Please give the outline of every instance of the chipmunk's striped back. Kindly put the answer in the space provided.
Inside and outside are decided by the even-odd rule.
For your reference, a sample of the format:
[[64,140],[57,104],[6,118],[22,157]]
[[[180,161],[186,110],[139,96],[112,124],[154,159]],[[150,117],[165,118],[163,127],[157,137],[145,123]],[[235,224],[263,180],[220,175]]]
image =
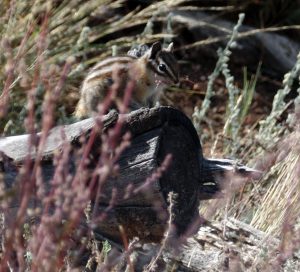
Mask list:
[[109,76],[111,75],[113,71],[114,65],[118,65],[119,70],[120,69],[127,69],[130,63],[132,63],[135,59],[132,57],[122,56],[124,57],[111,57],[100,62],[95,65],[91,70],[85,79],[86,82],[97,80],[97,78],[101,78],[103,76]]
[[172,52],[172,44],[166,49],[162,49],[160,43],[156,43],[147,51],[141,56],[137,57],[128,55],[130,56],[111,57],[96,64],[90,71],[84,80],[81,90],[81,96],[76,109],[75,115],[80,118],[92,115],[93,112],[97,112],[97,107],[99,103],[103,101],[111,87],[114,83],[114,88],[117,88],[117,94],[115,104],[121,102],[127,82],[134,81],[134,86],[131,98],[130,109],[134,109],[152,104],[156,102],[162,89],[165,85],[178,82],[178,67],[177,62]]

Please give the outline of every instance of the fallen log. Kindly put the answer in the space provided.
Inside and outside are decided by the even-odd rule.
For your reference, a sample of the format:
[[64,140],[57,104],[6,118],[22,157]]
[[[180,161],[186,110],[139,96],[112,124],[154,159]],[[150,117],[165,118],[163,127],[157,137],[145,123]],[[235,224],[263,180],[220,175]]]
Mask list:
[[[300,49],[300,45],[292,39],[283,35],[274,32],[257,29],[243,24],[239,29],[240,35],[237,39],[235,48],[231,49],[234,56],[230,61],[241,67],[245,66],[254,71],[256,70],[259,62],[265,63],[262,68],[263,74],[277,78],[281,78],[286,73],[291,70],[295,63],[298,53]],[[182,49],[187,48],[192,48],[194,53],[197,58],[203,54],[206,58],[218,58],[217,51],[219,47],[225,47],[229,38],[231,32],[235,24],[224,19],[220,19],[218,15],[215,16],[210,13],[206,13],[200,10],[195,9],[191,10],[174,10],[169,15],[173,32],[179,37],[178,40],[182,45]],[[213,42],[205,44],[205,40],[211,38]]]
[[[117,175],[111,174],[101,188],[101,198],[96,201],[96,195],[91,195],[92,204],[97,206],[98,214],[105,215],[96,225],[90,226],[103,237],[121,244],[122,238],[121,225],[127,238],[131,239],[136,236],[145,242],[160,242],[168,226],[169,213],[168,208],[170,204],[168,196],[171,191],[177,196],[173,205],[172,216],[176,236],[180,236],[187,232],[192,224],[198,216],[199,200],[212,198],[222,189],[222,176],[228,172],[235,172],[246,176],[258,173],[256,171],[228,160],[208,160],[203,157],[200,143],[196,132],[190,120],[179,111],[169,107],[159,107],[150,109],[144,108],[126,115],[118,115],[115,111],[101,118],[100,126],[99,120],[91,118],[69,125],[54,128],[50,131],[41,158],[37,150],[33,149],[28,153],[28,145],[31,135],[25,135],[9,137],[0,140],[0,150],[2,154],[1,170],[6,190],[17,190],[19,168],[28,158],[33,161],[40,158],[43,177],[48,193],[51,189],[51,183],[56,167],[53,162],[56,153],[61,150],[66,142],[71,144],[71,148],[68,165],[70,175],[75,176],[78,159],[78,152],[82,147],[82,138],[86,139],[90,136],[94,128],[98,127],[92,149],[89,163],[87,168],[94,171],[101,156],[101,136],[109,131],[122,118],[122,133],[131,132],[131,143],[121,154],[117,162],[119,169]],[[160,175],[155,175],[157,169],[161,167],[168,154],[172,158]],[[17,209],[20,204],[20,199],[15,198],[10,207]],[[90,180],[93,172],[85,171],[86,180]],[[38,204],[33,194],[31,203]],[[151,177],[151,181],[145,186],[145,181]],[[37,138],[42,135],[38,133]],[[14,218],[11,213],[10,217]]]

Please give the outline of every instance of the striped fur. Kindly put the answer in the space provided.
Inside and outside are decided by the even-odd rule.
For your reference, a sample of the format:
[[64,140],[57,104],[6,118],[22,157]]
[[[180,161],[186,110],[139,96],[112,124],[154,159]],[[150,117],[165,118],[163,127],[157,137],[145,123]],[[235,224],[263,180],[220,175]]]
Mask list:
[[130,106],[128,107],[132,110],[144,106],[153,105],[157,101],[162,90],[165,86],[167,81],[168,83],[178,83],[178,67],[177,62],[172,52],[172,44],[164,50],[159,43],[156,43],[140,57],[132,56],[111,57],[96,64],[90,71],[84,80],[82,85],[80,98],[75,113],[76,117],[81,118],[93,115],[97,110],[98,104],[104,100],[110,90],[113,89],[117,91],[114,103],[116,107],[121,101],[128,82],[133,81],[133,89]]

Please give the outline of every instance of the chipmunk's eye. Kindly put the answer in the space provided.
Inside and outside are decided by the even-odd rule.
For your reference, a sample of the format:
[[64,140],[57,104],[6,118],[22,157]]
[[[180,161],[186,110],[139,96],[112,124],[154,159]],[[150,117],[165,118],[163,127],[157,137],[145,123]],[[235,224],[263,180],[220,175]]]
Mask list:
[[159,70],[163,72],[164,72],[168,69],[166,69],[166,65],[164,64],[159,64],[158,67]]

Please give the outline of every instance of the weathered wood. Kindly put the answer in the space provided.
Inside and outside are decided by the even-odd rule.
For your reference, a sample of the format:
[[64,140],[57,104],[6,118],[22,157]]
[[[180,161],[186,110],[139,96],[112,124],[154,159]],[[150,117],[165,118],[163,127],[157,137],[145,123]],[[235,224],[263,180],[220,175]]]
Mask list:
[[[177,227],[177,235],[182,234],[187,228],[197,214],[199,202],[198,193],[200,178],[200,169],[202,156],[201,147],[196,133],[191,123],[187,117],[175,109],[162,107],[163,108],[144,109],[119,117],[124,119],[123,132],[130,131],[132,138],[130,146],[122,154],[118,161],[119,169],[119,175],[108,179],[102,187],[98,210],[99,214],[105,212],[111,201],[113,193],[115,195],[114,206],[102,221],[97,224],[97,231],[115,241],[121,242],[119,225],[123,226],[128,239],[138,236],[141,240],[158,242],[163,236],[168,218],[167,208],[169,204],[167,200],[169,191],[177,194],[177,198],[174,204],[174,223]],[[72,142],[73,150],[69,159],[70,174],[74,175],[76,168],[76,150],[80,149],[82,135],[88,135],[95,124],[93,119],[87,119],[72,125],[51,129],[42,157],[42,171],[48,190],[52,189],[49,183],[55,170],[52,160],[53,154],[62,147],[65,141]],[[19,138],[8,138],[0,141],[0,147],[4,159],[2,163],[6,188],[13,188],[19,169],[13,165],[21,164],[25,156],[30,135],[24,135]],[[156,171],[168,154],[172,154],[172,161],[169,167],[162,177],[154,179],[144,189],[125,197],[129,187],[136,189],[143,185],[147,178]],[[89,164],[95,165],[101,155],[99,146],[101,143],[98,136],[92,150],[94,162]],[[111,114],[103,119],[107,124],[104,129],[111,127],[116,120],[115,115]],[[31,153],[31,160],[35,159],[36,153]],[[13,204],[14,208],[18,206],[18,199]],[[90,175],[87,170],[83,175]],[[32,203],[37,204],[33,199]],[[100,129],[98,135],[102,133]]]
[[[261,69],[265,74],[280,78],[286,73],[291,70],[295,63],[300,47],[298,43],[287,37],[273,32],[263,32],[257,31],[253,27],[242,25],[239,29],[240,34],[252,32],[251,35],[237,39],[237,46],[232,49],[234,57],[230,60],[238,65],[247,67],[255,71],[259,62],[265,63]],[[220,38],[220,42],[214,42],[210,44],[193,48],[194,51],[198,49],[197,56],[199,59],[199,50],[206,57],[213,57],[217,58],[217,48],[226,46],[228,39],[222,38],[230,34],[235,24],[215,16],[210,13],[206,13],[200,10],[193,9],[193,10],[173,10],[169,16],[171,22],[173,31],[179,39],[181,44],[191,44],[199,42],[209,38]],[[202,63],[200,58],[199,62]]]
[[[270,267],[270,262],[275,261],[280,244],[279,240],[242,222],[229,217],[226,221],[203,222],[198,231],[194,236],[189,238],[183,244],[165,243],[162,248],[162,244],[146,244],[142,246],[136,243],[131,250],[131,264],[135,271],[177,271],[181,272],[220,271],[273,271]],[[122,269],[118,271],[125,271],[128,260],[120,250],[119,255],[113,254],[114,258],[119,258],[118,263],[122,263]],[[291,258],[295,268],[299,267],[299,261],[296,255]],[[292,271],[299,271],[297,269]]]
[[[115,236],[119,233],[118,225],[121,224],[125,229],[126,235],[130,238],[137,236],[144,241],[159,242],[163,236],[168,219],[167,208],[169,204],[167,201],[169,192],[174,192],[177,196],[174,206],[174,219],[173,221],[177,228],[177,234],[180,235],[186,230],[198,213],[198,208],[199,203],[198,192],[200,177],[200,173],[199,154],[199,149],[200,145],[196,134],[193,127],[189,126],[190,122],[183,116],[176,111],[164,108],[159,111],[156,109],[152,110],[152,114],[153,118],[144,118],[151,110],[145,110],[142,115],[132,115],[127,119],[126,128],[130,130],[132,134],[137,136],[133,138],[130,148],[123,153],[119,161],[120,175],[115,179],[106,183],[103,195],[109,195],[113,188],[117,188],[118,195],[122,196],[125,194],[126,186],[131,183],[135,188],[141,185],[155,170],[163,161],[168,154],[172,154],[172,163],[160,179],[153,182],[148,186],[146,190],[132,196],[128,199],[118,199],[118,204],[109,216],[110,220],[115,217],[118,224],[111,224],[111,222],[104,220],[98,225],[101,232],[115,240]],[[105,203],[105,198],[100,201],[105,208],[108,204],[111,197],[107,197]],[[149,130],[148,132],[143,132],[143,130]],[[185,162],[181,161],[184,157]],[[150,130],[153,127],[158,127]]]
[[[277,251],[280,243],[279,239],[269,236],[269,235],[233,218],[228,218],[228,220],[221,222],[216,221],[203,223],[196,234],[192,237],[188,238],[184,245],[178,245],[180,248],[165,246],[158,259],[159,270],[153,263],[151,271],[163,271],[168,270],[186,272],[211,271],[265,271],[263,268],[267,265],[266,261],[270,261],[272,258],[276,258],[275,252]],[[148,245],[142,249],[136,249],[134,253],[137,257],[134,265],[136,271],[142,271],[145,266],[149,266],[150,261],[158,255],[160,245]]]
[[259,255],[265,254],[265,256],[274,257],[274,253],[277,249],[279,245],[279,240],[269,235],[233,218],[229,218],[226,222],[217,222],[207,223],[200,227],[198,233],[194,236],[188,239],[186,245],[184,245],[179,254],[174,255],[167,249],[163,255],[163,259],[168,263],[177,266],[177,271],[255,271],[255,267],[259,267],[258,264],[263,265],[265,259]]
[[[49,133],[45,147],[43,150],[43,159],[46,159],[49,155],[51,158],[55,151],[61,148],[61,147],[65,141],[70,142],[76,142],[80,136],[86,134],[94,127],[97,122],[94,118],[89,118],[70,125],[60,126],[53,128]],[[25,159],[29,151],[29,147],[30,135],[26,134],[22,135],[8,137],[0,139],[0,152],[8,158],[12,160],[16,163],[21,162]],[[103,130],[111,126],[115,123],[118,118],[118,115],[116,111],[110,111],[110,113],[101,118],[101,123],[103,126]],[[36,155],[37,151],[34,146],[32,146],[31,157],[34,159]],[[37,133],[35,136],[37,139],[41,137],[41,133]]]
[[[53,163],[53,155],[61,150],[66,142],[72,143],[67,165],[69,174],[74,177],[81,154],[82,138],[88,138],[91,132],[96,128],[96,137],[89,155],[90,161],[86,169],[80,173],[85,181],[88,182],[101,155],[101,134],[106,133],[118,120],[123,120],[122,133],[130,132],[132,136],[130,146],[124,150],[118,160],[119,171],[117,176],[111,175],[101,187],[101,194],[96,209],[102,219],[94,226],[98,233],[116,242],[121,242],[121,236],[119,226],[122,225],[128,239],[138,236],[142,240],[146,242],[157,242],[161,240],[167,227],[168,215],[168,194],[172,192],[177,196],[173,202],[172,219],[178,236],[185,233],[198,214],[199,200],[212,197],[220,188],[219,183],[224,171],[233,171],[237,169],[243,173],[249,169],[245,167],[237,168],[231,161],[217,160],[207,160],[203,157],[200,143],[196,132],[190,120],[179,111],[168,107],[141,109],[126,115],[118,115],[115,111],[102,118],[102,125],[92,118],[84,120],[68,126],[54,128],[50,132],[41,159],[41,167],[46,189],[51,190],[51,181],[56,167]],[[1,166],[6,190],[16,193],[18,186],[17,178],[19,167],[27,156],[28,149],[29,135],[10,137],[0,140],[0,150],[2,154]],[[169,154],[173,157],[171,162],[162,176],[156,176],[145,186],[145,182],[158,168]],[[16,197],[11,204],[11,208],[17,209],[19,201]],[[31,152],[29,159],[36,160],[36,152]],[[39,205],[36,199],[32,199],[30,203],[34,205]],[[91,199],[94,206],[96,194]],[[110,207],[113,194],[114,206]]]

